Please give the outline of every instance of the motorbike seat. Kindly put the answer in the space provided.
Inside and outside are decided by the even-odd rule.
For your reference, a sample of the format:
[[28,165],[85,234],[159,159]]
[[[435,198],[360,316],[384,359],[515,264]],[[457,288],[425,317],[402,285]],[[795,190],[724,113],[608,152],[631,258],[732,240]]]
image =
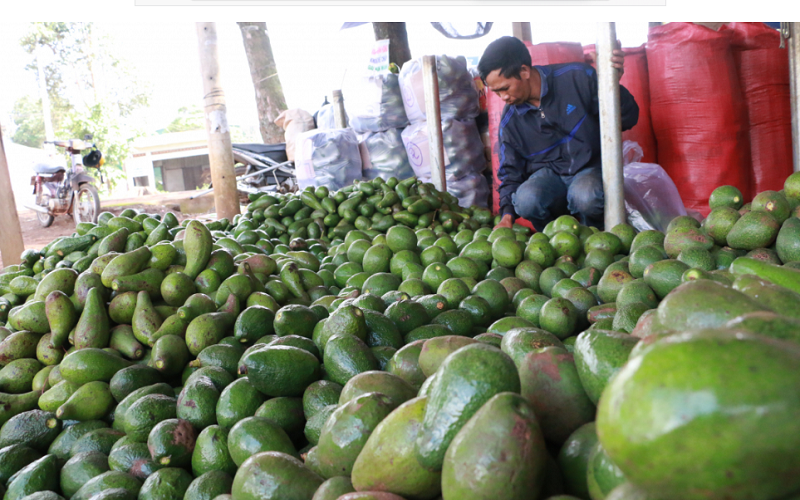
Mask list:
[[67,169],[62,165],[47,163],[39,162],[34,165],[34,169],[36,173],[43,174],[55,174],[61,171],[65,171]]

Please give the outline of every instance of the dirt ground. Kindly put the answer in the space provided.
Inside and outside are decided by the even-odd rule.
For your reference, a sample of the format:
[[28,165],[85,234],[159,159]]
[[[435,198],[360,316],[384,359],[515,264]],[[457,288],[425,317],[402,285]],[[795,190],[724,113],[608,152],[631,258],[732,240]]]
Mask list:
[[[39,222],[34,211],[24,209],[18,212],[25,248],[40,249],[55,238],[61,236],[69,236],[74,232],[75,224],[71,216],[57,216],[50,227],[44,229]],[[197,214],[183,214],[180,210],[176,196],[184,193],[170,193],[168,194],[152,195],[139,198],[101,200],[101,210],[111,212],[117,215],[127,208],[132,208],[142,212],[164,215],[168,211],[174,212],[179,221],[192,217],[197,217]],[[0,256],[0,270],[4,267]]]

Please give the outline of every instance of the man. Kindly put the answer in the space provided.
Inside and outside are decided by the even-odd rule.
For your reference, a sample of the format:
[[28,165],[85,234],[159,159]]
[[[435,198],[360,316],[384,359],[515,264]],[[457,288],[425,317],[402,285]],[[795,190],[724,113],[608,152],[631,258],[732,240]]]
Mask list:
[[[540,233],[548,223],[561,215],[572,213],[584,225],[603,227],[604,200],[601,167],[601,156],[597,73],[588,63],[573,63],[531,67],[531,56],[523,42],[513,37],[502,37],[489,45],[482,56],[477,69],[489,89],[497,94],[505,103],[498,132],[500,164],[498,175],[501,182],[499,189],[501,220],[497,227],[511,227],[516,216],[527,218]],[[622,130],[631,129],[638,121],[638,106],[628,90],[620,86]],[[611,64],[622,73],[625,56],[621,50],[614,50]]]

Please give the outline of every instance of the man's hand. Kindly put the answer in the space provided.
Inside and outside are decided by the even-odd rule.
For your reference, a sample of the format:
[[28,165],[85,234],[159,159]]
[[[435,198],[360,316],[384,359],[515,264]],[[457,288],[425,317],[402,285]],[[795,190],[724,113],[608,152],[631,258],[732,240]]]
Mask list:
[[[622,77],[624,70],[624,59],[625,55],[623,51],[618,47],[622,46],[618,40],[616,44],[617,48],[612,51],[612,56],[611,61],[613,67],[619,70],[619,76]],[[586,62],[592,64],[596,65],[597,59],[597,54],[595,50],[591,52],[586,54]]]
[[513,222],[512,215],[510,214],[505,214],[501,219],[501,221],[496,225],[494,229],[501,228],[512,228]]

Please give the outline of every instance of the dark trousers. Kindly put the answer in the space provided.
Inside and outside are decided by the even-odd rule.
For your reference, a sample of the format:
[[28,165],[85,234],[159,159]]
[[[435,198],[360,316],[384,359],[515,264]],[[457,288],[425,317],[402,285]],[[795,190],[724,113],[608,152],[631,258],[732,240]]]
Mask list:
[[584,168],[575,175],[560,175],[547,168],[543,168],[535,172],[522,184],[512,196],[512,203],[518,216],[528,219],[539,233],[548,223],[561,215],[572,214],[584,225],[596,227],[603,230],[604,206],[604,197],[601,167]]

